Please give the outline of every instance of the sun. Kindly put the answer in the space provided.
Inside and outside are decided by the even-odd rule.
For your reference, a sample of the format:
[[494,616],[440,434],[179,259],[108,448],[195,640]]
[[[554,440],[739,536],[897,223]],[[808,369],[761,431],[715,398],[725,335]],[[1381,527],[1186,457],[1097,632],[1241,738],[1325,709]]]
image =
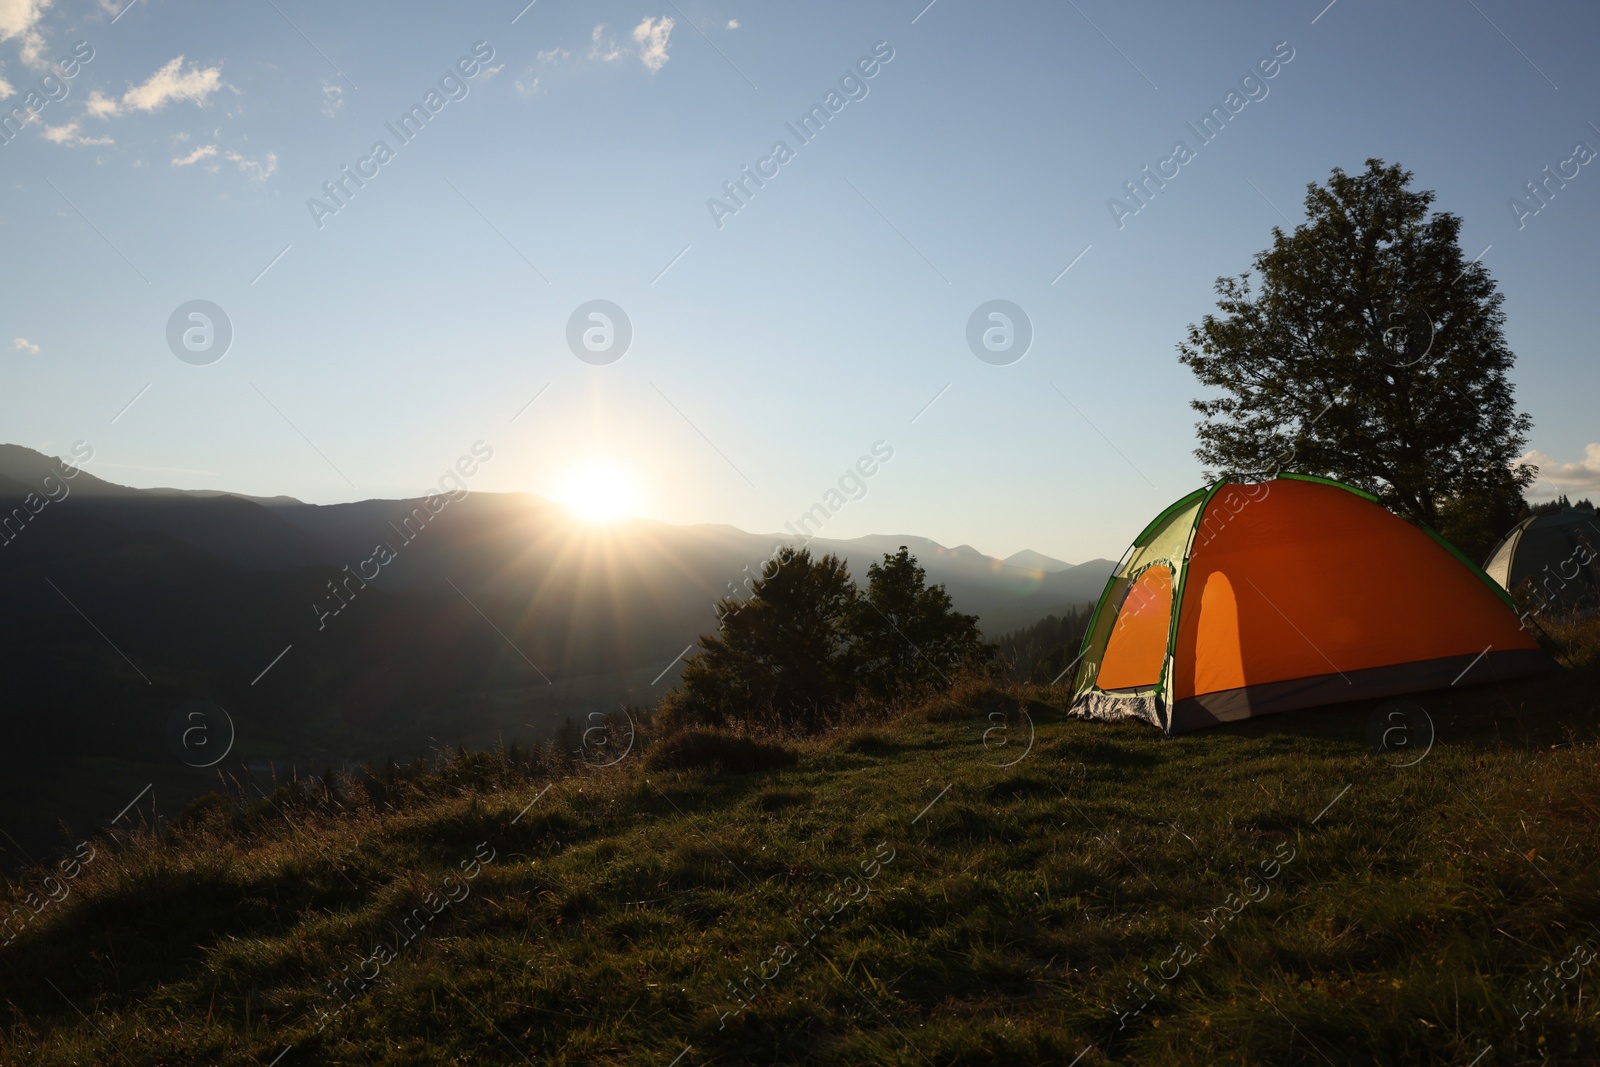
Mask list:
[[638,504],[638,493],[634,479],[625,467],[609,459],[597,458],[587,461],[569,470],[560,483],[555,499],[583,520],[590,522],[609,522],[633,514]]

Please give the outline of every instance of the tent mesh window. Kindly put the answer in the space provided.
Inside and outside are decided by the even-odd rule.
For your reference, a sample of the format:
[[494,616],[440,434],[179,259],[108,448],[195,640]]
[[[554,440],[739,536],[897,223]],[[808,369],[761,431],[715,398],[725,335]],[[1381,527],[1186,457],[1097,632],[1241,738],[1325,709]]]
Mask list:
[[[1200,489],[1179,500],[1153,520],[1134,542],[1108,582],[1086,632],[1081,663],[1074,687],[1075,703],[1087,695],[1090,699],[1080,701],[1081,712],[1088,717],[1108,720],[1141,719],[1165,729],[1162,694],[1167,677],[1170,655],[1173,611],[1181,596],[1184,564],[1198,518],[1213,489]],[[1131,601],[1141,609],[1152,599],[1159,603],[1162,597],[1154,588],[1136,600],[1131,591],[1138,580],[1148,573],[1151,584],[1159,580],[1151,569],[1159,566],[1166,577],[1166,631],[1160,643],[1161,658],[1158,671],[1147,683],[1110,690],[1098,684],[1125,606]],[[1141,610],[1137,629],[1146,634],[1155,615]],[[1113,659],[1113,670],[1121,670]]]

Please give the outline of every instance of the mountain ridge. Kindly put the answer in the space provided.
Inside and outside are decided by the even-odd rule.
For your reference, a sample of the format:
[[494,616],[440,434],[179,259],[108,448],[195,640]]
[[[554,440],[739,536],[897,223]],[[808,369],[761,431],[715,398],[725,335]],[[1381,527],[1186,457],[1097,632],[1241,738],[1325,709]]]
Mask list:
[[[0,446],[0,603],[0,675],[8,680],[4,718],[16,751],[37,754],[0,783],[0,808],[13,813],[5,831],[36,843],[60,817],[119,807],[152,781],[163,796],[182,797],[214,785],[216,771],[195,768],[172,725],[195,700],[224,709],[237,733],[227,759],[263,773],[408,759],[444,743],[541,742],[591,715],[653,704],[673,685],[701,635],[716,633],[720,598],[740,595],[778,543],[800,543],[719,524],[676,526],[645,518],[592,527],[535,494],[487,493],[318,505],[274,497],[125,487],[22,446]],[[960,544],[951,549],[927,538],[878,534],[802,542],[813,552],[840,555],[857,583],[866,584],[868,566],[903,545],[991,639],[1097,599],[1113,564],[1095,560],[1057,573],[1019,568]]]
[[[166,487],[136,488],[96,476],[84,465],[71,477],[68,495],[115,502],[210,502],[176,517],[161,516],[156,508],[144,514],[121,511],[121,525],[167,533],[244,566],[288,567],[330,562],[325,553],[342,549],[344,554],[365,549],[347,542],[353,527],[369,531],[381,530],[376,514],[404,515],[424,497],[374,498],[331,504],[309,504],[287,495],[265,497],[214,489],[189,490]],[[951,547],[921,535],[873,533],[852,538],[811,538],[798,544],[818,546],[819,550],[844,554],[858,548],[891,555],[902,545],[910,548],[935,582],[971,578],[984,571],[1021,580],[1026,575],[1057,575],[1084,568],[1096,573],[1115,561],[1096,559],[1075,566],[1027,548],[1002,560],[966,543]],[[16,444],[0,444],[0,475],[26,484],[57,475],[65,460]],[[771,544],[797,544],[791,534],[750,532],[726,523],[677,524],[635,516],[616,522],[614,529],[654,527],[687,533],[704,531],[714,537]],[[237,507],[215,503],[233,499],[260,508],[306,536],[298,538],[285,531],[286,544],[269,548],[237,527],[248,521]],[[561,510],[560,506],[536,494],[476,492],[468,495],[499,500],[525,500],[535,509]],[[254,517],[267,528],[279,529],[262,515]]]

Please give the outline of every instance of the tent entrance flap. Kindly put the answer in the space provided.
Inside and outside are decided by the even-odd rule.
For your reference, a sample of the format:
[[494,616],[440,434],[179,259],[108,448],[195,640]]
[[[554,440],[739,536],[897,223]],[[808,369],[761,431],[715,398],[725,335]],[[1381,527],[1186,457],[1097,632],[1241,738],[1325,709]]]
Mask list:
[[1125,588],[1095,681],[1099,690],[1110,691],[1152,688],[1159,684],[1166,657],[1173,605],[1173,570],[1162,561],[1146,567]]

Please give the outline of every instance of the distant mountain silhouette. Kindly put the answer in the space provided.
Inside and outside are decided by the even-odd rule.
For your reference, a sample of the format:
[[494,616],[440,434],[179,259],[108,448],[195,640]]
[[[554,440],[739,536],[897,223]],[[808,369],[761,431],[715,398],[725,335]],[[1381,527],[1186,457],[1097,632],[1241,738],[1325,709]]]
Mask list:
[[[189,699],[207,699],[225,707],[239,734],[227,765],[320,771],[329,763],[411,757],[435,744],[549,736],[563,720],[655,700],[675,681],[685,647],[715,628],[714,601],[736,590],[788,536],[751,534],[725,525],[676,526],[640,519],[590,527],[550,502],[529,494],[471,493],[456,501],[374,500],[323,506],[222,492],[125,488],[21,446],[0,445],[0,638],[0,675],[7,679],[6,719],[13,750],[30,756],[0,783],[0,799],[23,827],[92,809],[112,815],[153,778],[168,796],[214,786],[216,771],[187,767],[172,749],[169,720]],[[951,549],[919,536],[874,535],[850,540],[814,539],[811,550],[840,554],[863,583],[867,566],[904,545],[992,637],[1097,597],[1113,564],[1100,560],[1053,572],[1016,566],[963,545]],[[69,797],[53,784],[68,782],[80,792]]]
[[1053,573],[1069,570],[1076,565],[1061,561],[1032,550],[1023,550],[1003,559],[1006,564],[1024,569],[1037,570]]

